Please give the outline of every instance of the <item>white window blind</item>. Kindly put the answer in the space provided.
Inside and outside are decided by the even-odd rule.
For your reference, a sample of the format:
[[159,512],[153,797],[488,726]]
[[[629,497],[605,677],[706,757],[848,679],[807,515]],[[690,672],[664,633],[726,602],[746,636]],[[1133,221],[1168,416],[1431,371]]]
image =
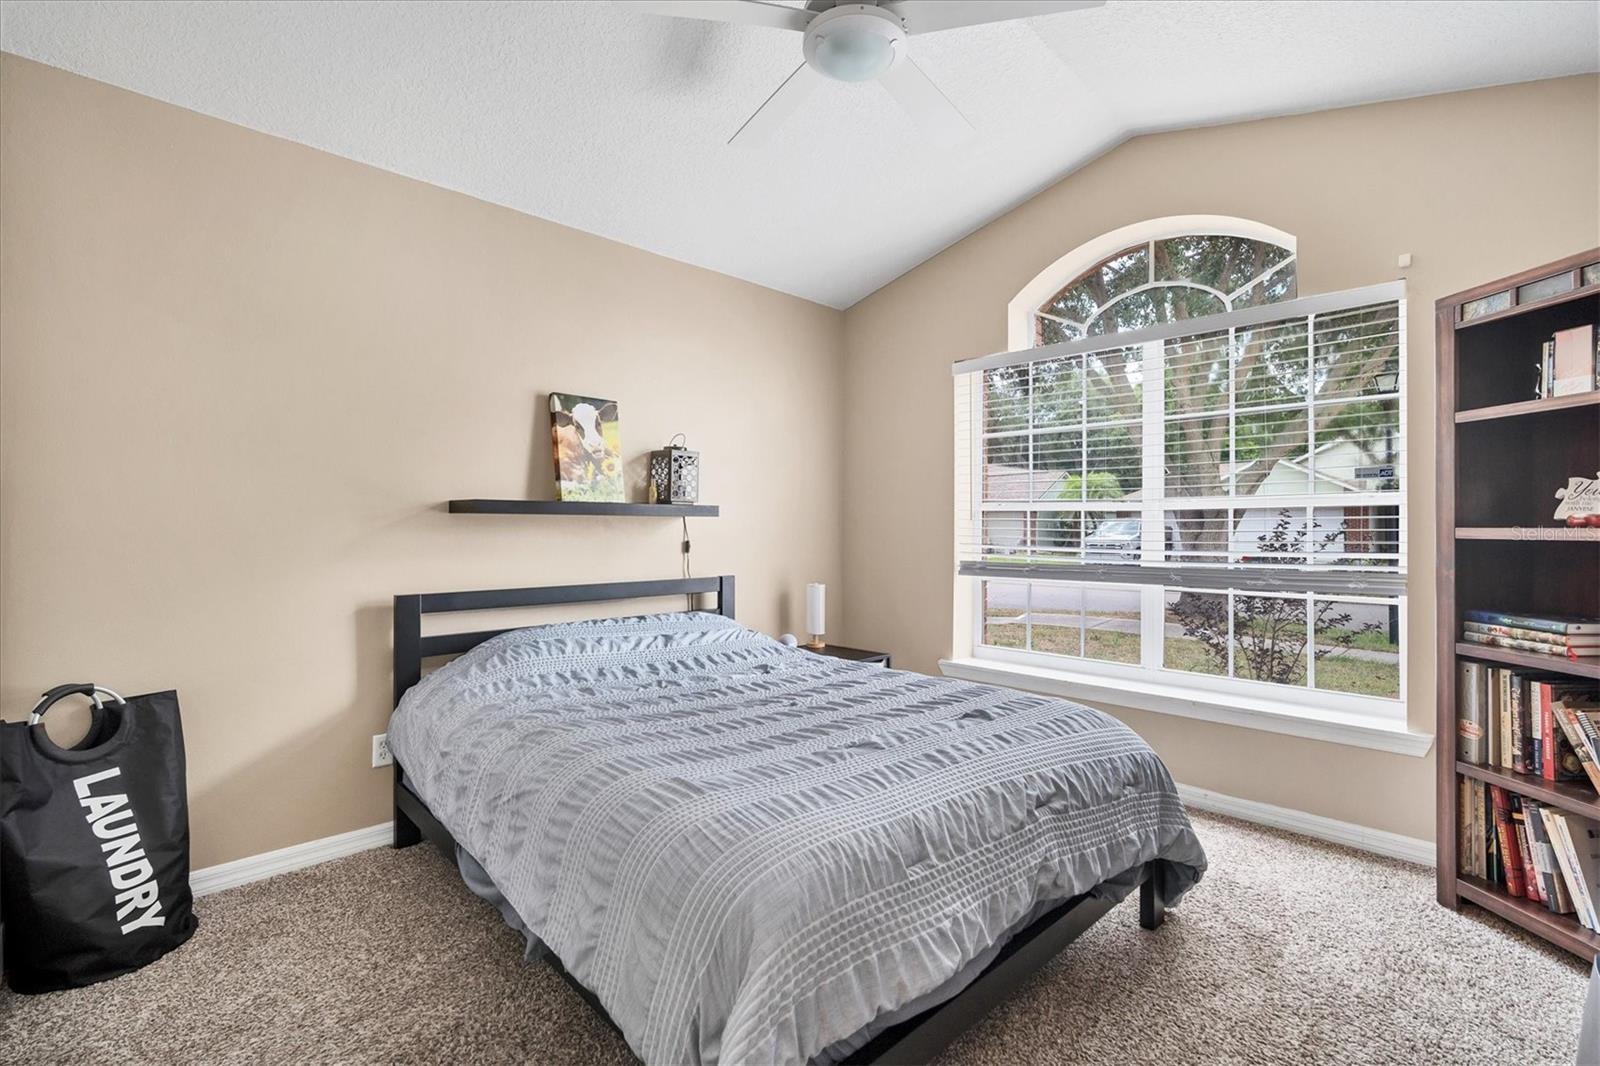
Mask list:
[[[960,574],[980,580],[977,643],[1276,683],[1313,684],[1318,662],[1331,654],[1352,662],[1398,658],[1398,610],[1405,586],[1405,306],[1402,282],[1242,309],[1108,336],[1095,336],[956,363],[957,553]],[[1393,677],[1368,694],[1399,698],[1397,665]]]

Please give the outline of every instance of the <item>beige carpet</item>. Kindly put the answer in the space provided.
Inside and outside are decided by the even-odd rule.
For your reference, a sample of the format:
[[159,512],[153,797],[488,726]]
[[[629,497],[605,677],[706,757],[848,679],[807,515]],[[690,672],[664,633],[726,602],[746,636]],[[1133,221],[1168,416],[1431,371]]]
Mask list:
[[[1195,815],[1212,870],[1156,934],[1139,930],[1133,901],[1125,902],[943,1057],[945,1064],[1105,1063],[1571,1063],[1585,986],[1585,966],[1471,909],[1455,915],[1435,905],[1432,871],[1210,816]],[[519,942],[490,908],[470,895],[435,848],[370,852],[203,899],[200,930],[190,944],[143,971],[91,988],[31,998],[0,991],[0,1061],[8,1063],[273,1062],[627,1063],[629,1051],[544,964],[522,962]]]

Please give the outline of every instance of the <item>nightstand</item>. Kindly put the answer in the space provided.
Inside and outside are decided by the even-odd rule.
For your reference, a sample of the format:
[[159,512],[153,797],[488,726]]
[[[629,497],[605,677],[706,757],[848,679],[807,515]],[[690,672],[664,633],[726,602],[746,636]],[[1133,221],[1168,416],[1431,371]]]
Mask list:
[[829,644],[819,648],[813,648],[800,644],[801,649],[817,654],[825,655],[852,661],[883,665],[886,669],[891,667],[890,653],[874,651]]

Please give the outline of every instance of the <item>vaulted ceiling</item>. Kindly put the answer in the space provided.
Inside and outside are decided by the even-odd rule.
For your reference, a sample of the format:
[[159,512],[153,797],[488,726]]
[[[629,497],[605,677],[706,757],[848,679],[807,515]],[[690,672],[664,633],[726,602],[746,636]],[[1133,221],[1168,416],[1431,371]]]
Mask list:
[[825,83],[770,142],[755,150],[727,147],[727,138],[800,61],[798,33],[663,17],[596,0],[529,3],[163,2],[97,3],[9,0],[0,8],[0,48],[184,107],[835,307],[846,307],[1119,142],[1146,132],[1600,70],[1600,4],[1593,0],[1266,2],[1113,0],[1101,8],[915,37],[913,56],[978,129],[975,138],[952,149],[924,139],[878,84]]

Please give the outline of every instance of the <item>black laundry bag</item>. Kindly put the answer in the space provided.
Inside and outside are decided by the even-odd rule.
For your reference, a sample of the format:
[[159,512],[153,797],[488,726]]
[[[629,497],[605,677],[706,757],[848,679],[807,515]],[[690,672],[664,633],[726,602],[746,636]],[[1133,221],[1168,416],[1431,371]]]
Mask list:
[[[189,839],[184,751],[177,693],[169,691],[124,698],[89,683],[52,688],[33,711],[33,724],[0,722],[0,898],[4,922],[4,963],[10,985],[16,992],[35,993],[82,986],[112,978],[146,965],[187,941],[197,926],[189,883]],[[83,695],[93,700],[91,727],[83,740],[68,749],[51,742],[39,720],[52,704],[68,695]]]

